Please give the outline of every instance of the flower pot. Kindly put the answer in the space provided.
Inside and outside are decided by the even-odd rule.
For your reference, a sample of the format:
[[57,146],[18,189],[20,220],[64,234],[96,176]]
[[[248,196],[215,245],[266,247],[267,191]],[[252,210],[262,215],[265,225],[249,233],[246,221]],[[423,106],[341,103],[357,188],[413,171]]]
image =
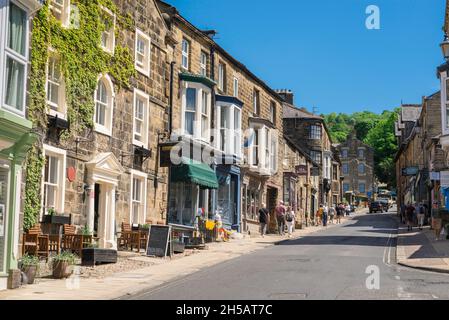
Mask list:
[[33,284],[37,273],[37,266],[35,265],[30,265],[28,266],[24,266],[22,269],[22,270],[25,274],[28,280],[27,284]]
[[73,272],[73,265],[69,264],[69,262],[65,261],[55,261],[53,265],[53,276],[54,278],[59,279],[68,278]]

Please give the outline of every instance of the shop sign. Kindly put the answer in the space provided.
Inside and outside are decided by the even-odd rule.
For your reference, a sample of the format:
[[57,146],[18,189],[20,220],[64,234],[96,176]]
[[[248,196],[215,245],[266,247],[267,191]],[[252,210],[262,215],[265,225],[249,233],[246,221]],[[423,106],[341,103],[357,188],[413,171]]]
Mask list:
[[430,172],[430,180],[435,181],[439,181],[440,179],[440,172]]
[[297,175],[303,176],[307,176],[308,172],[307,167],[307,165],[298,165],[295,167],[295,171]]
[[440,174],[440,184],[442,188],[449,188],[449,171],[441,171]]
[[311,170],[311,176],[320,176],[320,174],[319,167],[312,167]]
[[407,167],[402,169],[402,176],[414,176],[418,174],[419,170],[419,168],[417,167]]

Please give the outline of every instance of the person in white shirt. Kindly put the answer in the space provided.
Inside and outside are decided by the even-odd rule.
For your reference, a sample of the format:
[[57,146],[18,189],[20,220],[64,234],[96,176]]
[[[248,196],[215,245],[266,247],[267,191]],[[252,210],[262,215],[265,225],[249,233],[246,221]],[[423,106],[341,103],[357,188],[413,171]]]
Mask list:
[[293,210],[289,207],[288,206],[285,218],[287,226],[288,232],[288,237],[290,238],[292,237],[293,229],[295,222],[295,215]]

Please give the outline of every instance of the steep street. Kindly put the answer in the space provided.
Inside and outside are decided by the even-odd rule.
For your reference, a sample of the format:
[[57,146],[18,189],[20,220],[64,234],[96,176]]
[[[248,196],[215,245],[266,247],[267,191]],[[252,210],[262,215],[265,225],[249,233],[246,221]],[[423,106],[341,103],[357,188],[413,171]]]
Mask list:
[[[416,270],[399,266],[395,263],[397,226],[396,211],[382,214],[369,214],[356,217],[348,224],[321,231],[296,240],[286,241],[279,245],[270,247],[203,270],[174,282],[141,294],[128,297],[134,299],[246,299],[383,299],[449,299],[449,293],[447,289],[449,282],[449,275]],[[378,266],[380,273],[380,289],[367,290],[366,281],[369,274],[365,273],[368,266]]]

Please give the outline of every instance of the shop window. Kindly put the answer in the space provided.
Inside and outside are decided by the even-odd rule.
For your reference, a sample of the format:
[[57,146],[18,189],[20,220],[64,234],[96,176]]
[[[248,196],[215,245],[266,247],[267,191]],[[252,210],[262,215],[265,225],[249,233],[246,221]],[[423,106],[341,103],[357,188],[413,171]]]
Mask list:
[[149,96],[143,92],[139,90],[135,89],[134,92],[134,128],[133,143],[138,146],[142,146],[147,149],[148,143],[148,135],[149,101]]
[[147,191],[146,193],[147,178],[146,174],[141,172],[133,171],[131,173],[131,179],[132,183],[131,190],[131,218],[130,220],[132,224],[144,224],[146,220],[146,197]]
[[64,213],[64,204],[66,160],[66,151],[64,150],[55,148],[50,146],[44,145],[45,164],[43,170],[43,204],[44,214],[48,213],[50,209],[60,213]]
[[95,94],[95,112],[94,116],[95,122],[95,130],[101,133],[108,135],[112,135],[112,127],[113,105],[113,100],[114,96],[113,89],[113,84],[108,76],[104,76],[99,80],[97,88]]
[[198,199],[200,195],[198,195],[198,186],[194,184],[190,183],[170,183],[170,191],[169,210],[168,221],[171,223],[190,226],[193,226],[195,222],[195,216],[198,212]]
[[148,36],[138,29],[136,29],[135,52],[135,64],[136,70],[145,75],[148,76],[150,75],[150,62],[151,46],[151,42],[149,36]]
[[56,52],[51,52],[49,55],[47,67],[47,103],[50,108],[49,113],[54,116],[58,116],[60,118],[66,118],[65,82],[62,74],[60,57]]

